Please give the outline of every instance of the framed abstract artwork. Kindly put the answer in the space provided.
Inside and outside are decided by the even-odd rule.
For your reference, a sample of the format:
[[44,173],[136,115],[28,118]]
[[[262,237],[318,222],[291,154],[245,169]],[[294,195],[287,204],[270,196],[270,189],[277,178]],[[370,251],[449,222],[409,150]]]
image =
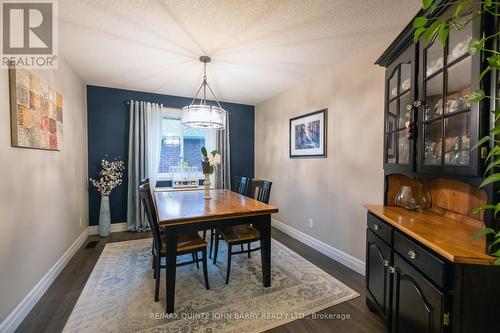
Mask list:
[[317,111],[290,119],[289,130],[289,154],[290,158],[305,157],[327,157],[327,109]]
[[9,71],[11,118],[11,143],[13,147],[17,147],[50,150],[60,150],[62,145],[63,121],[63,99],[62,94],[51,87],[45,81],[41,80],[34,74],[28,70],[11,67]]

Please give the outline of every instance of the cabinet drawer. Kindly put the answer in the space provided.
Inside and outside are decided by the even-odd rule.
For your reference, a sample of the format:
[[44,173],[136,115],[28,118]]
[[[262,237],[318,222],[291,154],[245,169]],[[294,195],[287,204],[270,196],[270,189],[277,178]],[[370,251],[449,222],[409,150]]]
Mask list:
[[424,248],[400,233],[396,231],[394,234],[394,248],[401,256],[407,260],[442,288],[445,288],[446,280],[446,263]]
[[367,225],[368,229],[369,229],[383,240],[388,244],[392,246],[392,228],[384,222],[373,215],[369,213],[368,214],[367,221]]

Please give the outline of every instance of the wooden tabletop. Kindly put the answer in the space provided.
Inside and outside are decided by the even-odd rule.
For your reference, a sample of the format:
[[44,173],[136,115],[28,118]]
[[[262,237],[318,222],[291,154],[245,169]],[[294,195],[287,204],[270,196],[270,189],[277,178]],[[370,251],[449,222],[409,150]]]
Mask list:
[[478,228],[463,222],[439,215],[431,211],[425,211],[419,212],[406,210],[403,208],[391,206],[373,205],[365,205],[364,207],[381,219],[410,236],[441,255],[452,262],[466,264],[493,264],[495,258],[485,254],[485,238],[473,239],[473,235],[477,232]]
[[279,212],[277,208],[231,191],[227,190],[210,190],[212,199],[207,200],[203,198],[205,191],[189,191],[159,192],[155,192],[157,209],[160,225],[165,226],[212,220],[216,220],[240,217],[270,214]]

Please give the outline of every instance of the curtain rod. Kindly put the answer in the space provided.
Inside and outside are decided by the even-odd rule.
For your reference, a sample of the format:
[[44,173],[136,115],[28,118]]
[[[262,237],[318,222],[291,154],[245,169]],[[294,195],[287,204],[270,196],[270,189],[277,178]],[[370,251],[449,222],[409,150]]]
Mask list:
[[[231,111],[224,109],[228,115],[231,115]],[[163,105],[163,107],[169,108],[178,109],[178,108],[168,107],[167,107],[164,105],[160,103],[156,103],[159,104]],[[126,100],[126,105],[130,105],[130,101],[132,100]],[[179,108],[180,109],[178,110],[182,110],[182,108]]]

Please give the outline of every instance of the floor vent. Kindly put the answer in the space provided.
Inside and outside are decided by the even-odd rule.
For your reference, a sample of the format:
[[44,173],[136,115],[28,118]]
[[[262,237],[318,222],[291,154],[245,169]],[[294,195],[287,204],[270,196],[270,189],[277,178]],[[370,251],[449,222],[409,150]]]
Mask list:
[[99,241],[89,241],[85,247],[83,248],[86,249],[91,249],[95,248]]

